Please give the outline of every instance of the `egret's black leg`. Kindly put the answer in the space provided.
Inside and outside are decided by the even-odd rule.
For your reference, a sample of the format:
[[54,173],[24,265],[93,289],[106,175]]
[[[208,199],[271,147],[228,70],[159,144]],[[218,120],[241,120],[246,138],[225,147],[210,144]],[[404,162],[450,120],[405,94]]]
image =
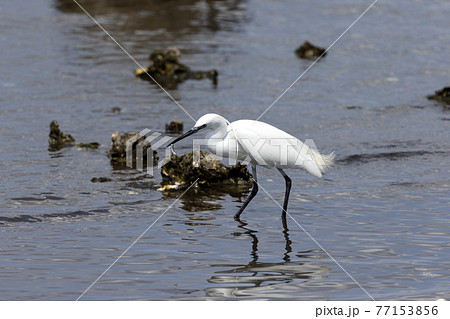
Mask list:
[[234,219],[239,219],[240,216],[246,207],[257,193],[258,191],[257,177],[256,170],[256,165],[252,164],[252,173],[254,182],[253,183],[253,187],[251,192],[247,199],[236,214],[235,213]]
[[284,201],[282,215],[283,220],[284,220],[285,222],[288,203],[292,182],[291,180],[282,169],[278,168],[279,172],[281,173],[285,180],[286,184],[285,198]]
[[284,231],[287,231],[288,230],[287,226],[287,222],[286,215],[283,215],[282,213],[282,224]]

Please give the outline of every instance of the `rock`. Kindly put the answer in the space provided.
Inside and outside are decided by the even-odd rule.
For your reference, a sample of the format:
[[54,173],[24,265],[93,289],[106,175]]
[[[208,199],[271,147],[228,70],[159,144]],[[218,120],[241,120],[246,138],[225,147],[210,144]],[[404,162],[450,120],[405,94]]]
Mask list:
[[[147,167],[147,157],[149,151],[151,151],[151,144],[146,140],[146,136],[141,135],[135,132],[125,133],[122,136],[119,131],[112,134],[112,146],[109,153],[110,160],[112,165],[119,169],[124,167],[128,164],[132,167],[143,168]],[[153,165],[157,165],[159,157],[155,149],[153,152]],[[129,163],[127,163],[127,141],[129,142],[129,146],[131,152],[129,155]],[[137,155],[143,156],[137,159]],[[138,152],[142,149],[142,153]],[[136,166],[138,160],[138,165]]]
[[49,144],[49,150],[52,151],[56,151],[61,149],[66,146],[73,146],[75,142],[75,139],[69,134],[64,134],[64,133],[60,131],[58,122],[55,120],[50,123]]
[[445,87],[442,89],[437,91],[436,90],[434,95],[431,95],[427,96],[428,99],[443,102],[450,105],[450,87]]
[[100,144],[96,142],[92,142],[90,143],[80,143],[76,145],[78,148],[87,149],[98,149],[100,145]]
[[111,160],[124,161],[126,160],[126,142],[129,138],[130,139],[136,135],[138,133],[134,132],[121,134],[120,132],[116,131],[116,132],[112,134],[112,146],[109,153],[109,158],[110,156]]
[[191,71],[189,67],[179,62],[180,51],[174,47],[170,47],[165,51],[157,50],[151,53],[149,59],[151,64],[146,68],[140,68],[135,70],[135,74],[136,76],[146,80],[153,81],[153,79],[161,85],[171,88],[176,88],[177,84],[189,79],[196,79],[198,80],[208,78],[212,80],[214,84],[217,84],[218,73],[216,70],[204,71]]
[[80,143],[75,145],[75,139],[69,134],[65,134],[60,131],[59,126],[56,120],[55,120],[50,123],[49,144],[49,151],[55,151],[59,150],[64,147],[69,146],[76,146],[83,149],[97,149],[101,145],[95,142],[87,143]]
[[197,150],[180,156],[174,154],[167,158],[161,169],[161,174],[163,178],[162,186],[160,190],[164,190],[186,188],[198,179],[198,184],[202,186],[207,186],[220,183],[237,184],[249,183],[251,180],[251,175],[248,171],[246,166],[238,162],[236,165],[230,167],[225,165],[214,155],[210,153]]
[[95,183],[100,182],[98,183],[108,182],[112,181],[112,179],[107,177],[93,177],[91,180],[92,183]]
[[322,57],[326,56],[325,49],[312,45],[309,41],[305,41],[301,46],[297,48],[295,52],[298,57],[305,59],[311,59],[315,57],[320,57],[323,53]]
[[175,63],[178,63],[178,58],[179,58],[181,53],[180,52],[178,48],[174,47],[169,47],[166,51],[166,57],[167,61]]
[[121,108],[119,107],[114,107],[110,110],[115,114],[117,114],[121,113]]
[[166,133],[175,134],[181,134],[183,131],[183,122],[179,121],[171,121],[170,124],[166,124],[165,127],[165,129]]

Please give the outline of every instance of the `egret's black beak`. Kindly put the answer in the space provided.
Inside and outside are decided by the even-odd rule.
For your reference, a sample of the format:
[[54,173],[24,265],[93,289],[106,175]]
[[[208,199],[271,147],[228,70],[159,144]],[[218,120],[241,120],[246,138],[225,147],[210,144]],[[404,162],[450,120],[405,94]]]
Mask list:
[[206,127],[207,125],[208,124],[203,124],[203,125],[196,127],[195,127],[181,135],[171,142],[171,143],[167,145],[170,146],[183,139],[193,134],[194,134],[200,130]]

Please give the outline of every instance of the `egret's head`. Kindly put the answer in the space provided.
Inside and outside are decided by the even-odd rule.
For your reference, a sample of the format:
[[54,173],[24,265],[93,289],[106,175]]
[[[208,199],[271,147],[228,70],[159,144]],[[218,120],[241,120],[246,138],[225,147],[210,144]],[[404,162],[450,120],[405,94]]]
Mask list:
[[194,126],[194,128],[203,127],[206,129],[212,130],[216,130],[228,124],[227,120],[223,117],[217,114],[211,113],[203,115],[199,120],[198,120]]
[[226,119],[219,115],[212,113],[208,113],[210,114],[203,115],[196,123],[192,129],[186,132],[171,142],[168,146],[169,146],[185,138],[202,130],[218,130],[222,127],[226,127],[228,123]]

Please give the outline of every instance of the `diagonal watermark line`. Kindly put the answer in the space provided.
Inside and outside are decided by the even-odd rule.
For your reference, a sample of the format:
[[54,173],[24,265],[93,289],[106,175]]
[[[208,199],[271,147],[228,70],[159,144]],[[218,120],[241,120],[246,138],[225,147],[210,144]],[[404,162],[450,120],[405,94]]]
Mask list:
[[187,111],[180,103],[173,98],[171,94],[170,94],[158,83],[134,57],[130,54],[128,52],[118,41],[117,42],[113,36],[106,30],[103,27],[95,18],[90,15],[88,11],[75,0],[73,0],[81,9],[93,22],[99,26],[101,30],[107,34],[116,44],[130,59],[134,61],[134,63],[140,67],[161,89],[162,90],[169,96],[172,101],[176,104],[195,122],[197,121],[187,112]]
[[[302,230],[304,232],[309,236],[311,240],[315,242],[317,246],[327,254],[329,258],[330,258],[346,273],[348,277],[354,281],[358,287],[362,289],[373,301],[376,301],[368,291],[362,287],[356,279],[348,273],[340,263],[333,257],[328,252],[307,230],[300,224],[286,211],[286,213]],[[262,187],[259,183],[257,183],[258,185],[282,210],[284,210],[282,206]]]
[[106,270],[79,296],[76,300],[77,302],[81,298],[107,273],[116,263],[119,260],[141,239],[148,231],[176,202],[190,189],[195,185],[197,184],[198,178],[197,179],[193,184],[192,184],[178,197],[176,199],[155,221],[127,248]]
[[273,102],[255,121],[257,121],[277,103],[299,80],[319,61],[346,33],[372,8],[378,0],[375,0],[350,26],[324,51],[299,77]]

